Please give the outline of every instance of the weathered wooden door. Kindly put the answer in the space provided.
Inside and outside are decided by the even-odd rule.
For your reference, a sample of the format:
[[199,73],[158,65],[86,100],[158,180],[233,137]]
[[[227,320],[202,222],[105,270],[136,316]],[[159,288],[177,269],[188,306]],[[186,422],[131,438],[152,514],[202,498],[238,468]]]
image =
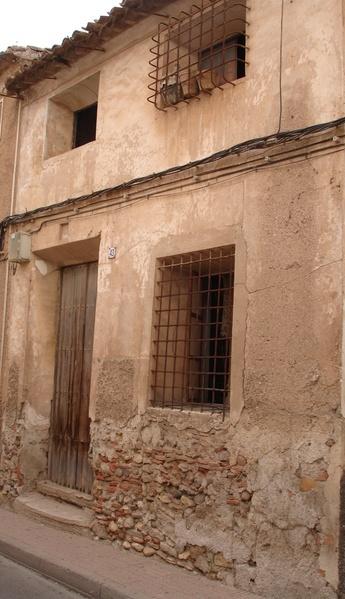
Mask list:
[[55,387],[51,415],[49,447],[48,474],[50,480],[59,484],[90,493],[92,482],[92,473],[88,458],[90,434],[89,417],[89,400],[94,324],[97,287],[97,262],[63,268],[61,272],[61,293],[58,338],[55,371]]

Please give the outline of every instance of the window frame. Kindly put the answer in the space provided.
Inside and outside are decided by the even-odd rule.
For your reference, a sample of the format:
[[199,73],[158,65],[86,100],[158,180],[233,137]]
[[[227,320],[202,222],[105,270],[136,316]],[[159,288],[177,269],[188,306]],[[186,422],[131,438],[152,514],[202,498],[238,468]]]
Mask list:
[[[245,34],[239,33],[225,37],[223,41],[217,42],[199,50],[199,69],[201,74],[205,72],[210,72],[221,80],[217,83],[216,87],[232,82],[245,77]],[[236,58],[222,62],[218,65],[212,65],[212,58],[222,53],[222,55],[233,48],[236,48]],[[226,69],[233,60],[236,62],[236,79],[228,80],[225,73]],[[208,58],[202,55],[210,50],[211,66],[203,66],[202,61]],[[216,48],[221,48],[221,52],[217,52],[213,54],[212,50]],[[239,56],[241,50],[244,50],[244,59]],[[240,72],[240,63],[244,71],[243,75]],[[220,74],[217,72],[220,68],[224,71]]]
[[[43,159],[48,160],[67,153],[97,140],[97,130],[99,114],[99,91],[101,75],[101,71],[97,70],[90,75],[82,78],[59,89],[55,90],[53,94],[48,97],[45,128],[45,140],[43,152]],[[95,138],[82,144],[75,145],[75,114],[91,106],[97,104],[97,108],[95,128]]]
[[[234,318],[234,304],[236,248],[234,244],[230,244],[188,252],[162,257],[157,257],[155,261],[154,280],[154,290],[151,335],[149,405],[154,408],[168,409],[170,408],[185,411],[220,412],[224,414],[229,411],[232,373],[232,333]],[[161,271],[165,268],[170,268],[164,262],[175,259],[181,259],[182,264],[190,264],[182,262],[183,258],[187,258],[194,254],[204,255],[218,252],[220,250],[232,253],[228,255],[222,255],[221,260],[226,260],[230,271],[210,272],[201,275],[199,266],[199,276],[197,280],[198,290],[193,292],[189,295],[184,292],[177,294],[180,308],[180,295],[187,295],[187,301],[193,301],[193,293],[200,300],[205,291],[199,288],[199,283],[207,278],[209,284],[212,276],[224,277],[227,273],[232,282],[224,289],[229,291],[228,316],[229,338],[227,351],[221,358],[228,366],[223,366],[224,372],[224,388],[218,391],[223,391],[223,402],[210,401],[204,400],[204,392],[209,397],[211,389],[192,386],[174,386],[175,375],[185,378],[188,370],[188,379],[191,375],[198,377],[202,380],[209,379],[209,375],[213,375],[213,385],[215,385],[215,376],[220,377],[216,367],[217,357],[214,361],[213,372],[209,372],[207,365],[213,357],[208,354],[202,355],[202,351],[200,356],[203,365],[199,370],[191,371],[191,362],[194,358],[192,354],[191,346],[197,342],[199,347],[203,346],[205,341],[209,343],[210,338],[203,338],[204,333],[211,323],[217,327],[225,322],[221,318],[218,323],[218,312],[219,306],[216,307],[217,311],[216,322],[207,322],[207,318],[202,324],[180,322],[177,316],[177,324],[170,325],[176,330],[175,346],[176,356],[169,354],[168,347],[173,341],[169,340],[169,330],[165,340],[156,335],[157,327],[163,326],[169,328],[170,314],[168,314],[168,325],[161,325],[162,312],[166,312],[166,309],[162,310],[162,300],[158,293],[159,288],[163,289],[165,284],[169,283],[171,292],[171,280],[163,281]],[[172,389],[172,401],[165,401],[165,389],[163,389],[163,401],[158,400],[155,391],[163,386],[157,384],[157,373],[162,373],[159,367],[160,347],[162,343],[166,345],[164,384],[168,373],[167,366],[167,359],[173,361],[173,379],[172,387],[166,387]],[[189,334],[192,326],[197,326],[197,330],[201,330],[200,338],[189,339],[187,369],[184,361],[183,371],[176,368],[176,361],[182,358],[177,351],[177,342],[186,341],[179,339],[180,329],[185,327]],[[175,401],[174,394],[174,388],[182,390],[182,395],[187,391],[187,397]],[[202,401],[195,401],[190,399],[196,389],[199,389],[199,400],[202,396]],[[190,311],[189,318],[191,322],[193,315],[193,308],[189,306],[180,310]],[[213,254],[212,261],[212,267],[215,268],[215,261],[220,259]],[[226,339],[217,334],[216,344],[222,339]],[[171,268],[171,272],[181,264],[176,263]],[[207,260],[208,268],[211,268],[211,260]],[[157,310],[157,302],[160,298],[160,308]],[[204,309],[198,304],[202,314]],[[219,302],[219,291],[217,287],[217,294]],[[214,309],[211,305],[207,311]],[[211,289],[206,292],[208,297]],[[169,310],[171,305],[169,297]],[[192,264],[198,264],[197,260]],[[226,310],[226,304],[222,308]],[[161,297],[168,297],[163,294]]]
[[[97,125],[98,105],[98,101],[93,103],[78,110],[74,111],[73,116],[73,132],[72,149],[77,148],[92,142],[96,140],[97,130]],[[94,116],[95,120],[94,125],[94,136],[90,139],[81,143],[77,144],[78,130],[78,121],[80,113],[85,113],[85,111],[89,110],[94,107],[96,107],[95,115]]]

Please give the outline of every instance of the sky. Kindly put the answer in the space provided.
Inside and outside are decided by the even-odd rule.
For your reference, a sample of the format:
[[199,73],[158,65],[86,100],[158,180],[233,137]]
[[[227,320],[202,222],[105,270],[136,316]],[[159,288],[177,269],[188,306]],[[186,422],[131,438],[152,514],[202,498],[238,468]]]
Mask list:
[[0,31],[0,51],[4,50],[11,45],[32,45],[42,47],[50,47],[61,42],[63,38],[72,34],[74,30],[80,29],[90,21],[97,19],[100,15],[105,14],[114,6],[120,3],[116,0],[57,0],[53,1],[49,0],[13,0],[4,3],[1,10]]

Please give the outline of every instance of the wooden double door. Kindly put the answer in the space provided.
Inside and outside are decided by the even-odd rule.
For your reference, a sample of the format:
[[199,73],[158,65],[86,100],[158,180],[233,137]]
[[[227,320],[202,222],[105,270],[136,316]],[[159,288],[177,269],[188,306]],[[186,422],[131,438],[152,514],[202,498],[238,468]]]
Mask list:
[[63,268],[61,272],[61,288],[57,348],[55,370],[55,384],[51,415],[49,442],[48,476],[53,482],[88,493],[91,491],[93,476],[88,457],[90,438],[89,403],[95,312],[97,289],[97,262]]

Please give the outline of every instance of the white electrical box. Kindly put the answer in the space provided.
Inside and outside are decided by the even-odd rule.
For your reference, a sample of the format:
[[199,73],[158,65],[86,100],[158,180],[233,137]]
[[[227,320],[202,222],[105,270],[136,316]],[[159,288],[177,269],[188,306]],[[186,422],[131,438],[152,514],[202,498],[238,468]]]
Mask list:
[[30,261],[31,255],[31,234],[22,232],[17,232],[10,235],[9,243],[8,258],[9,262],[15,262],[20,263]]

